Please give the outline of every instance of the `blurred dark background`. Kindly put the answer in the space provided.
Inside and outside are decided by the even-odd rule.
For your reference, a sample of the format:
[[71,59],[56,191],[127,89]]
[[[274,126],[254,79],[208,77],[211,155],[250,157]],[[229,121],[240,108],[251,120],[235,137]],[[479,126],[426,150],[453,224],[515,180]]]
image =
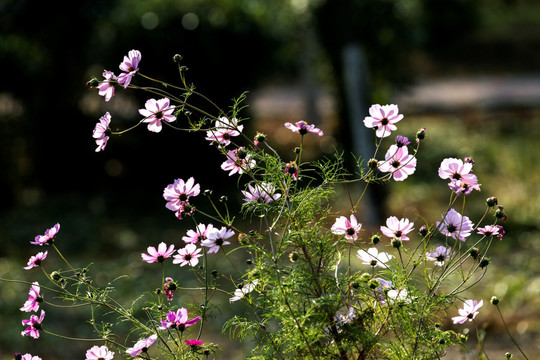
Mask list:
[[[418,169],[414,185],[396,184],[376,191],[375,221],[390,215],[411,216],[426,210],[436,219],[440,211],[435,204],[445,185],[430,190],[429,186],[437,181],[435,170],[443,157],[473,155],[484,186],[476,201],[482,203],[484,196],[498,195],[511,215],[509,236],[500,253],[516,253],[511,261],[520,271],[487,289],[513,298],[512,309],[525,309],[512,324],[523,337],[538,335],[540,325],[522,320],[539,308],[540,283],[533,281],[540,271],[528,252],[539,236],[537,184],[540,178],[537,166],[540,98],[536,81],[540,72],[540,4],[531,0],[376,0],[186,0],[145,0],[42,2],[26,0],[0,0],[0,62],[3,75],[0,84],[0,277],[32,279],[20,269],[33,252],[27,244],[36,235],[60,221],[63,250],[76,261],[94,259],[107,268],[107,259],[126,260],[113,271],[130,271],[134,278],[144,276],[142,269],[127,264],[149,245],[179,240],[186,228],[164,207],[163,188],[177,178],[195,177],[203,189],[213,189],[217,199],[237,184],[218,168],[222,161],[202,136],[163,129],[158,135],[139,127],[123,136],[111,137],[105,151],[96,154],[92,131],[100,116],[109,110],[115,130],[127,128],[139,121],[138,108],[142,107],[149,94],[117,89],[117,95],[108,103],[84,84],[93,77],[100,79],[104,69],[119,73],[118,65],[131,48],[142,51],[141,73],[176,84],[179,72],[171,58],[181,53],[189,82],[226,111],[232,104],[232,99],[249,90],[246,131],[264,130],[291,161],[293,144],[281,124],[304,119],[321,127],[327,136],[320,140],[305,140],[314,157],[342,149],[352,164],[351,152],[369,155],[359,127],[371,103],[398,103],[408,122],[401,127],[411,138],[421,125],[434,130],[423,159],[426,170]],[[34,340],[19,337],[21,314],[17,310],[25,299],[26,287],[0,283],[0,322],[10,325],[0,334],[0,356],[35,350]],[[474,98],[487,87],[504,89],[510,82],[516,86],[492,101]],[[49,358],[65,358],[51,340],[43,339]],[[464,90],[471,91],[470,102],[451,101]],[[430,91],[428,86],[441,79],[450,85]],[[81,356],[80,349],[70,350],[70,356]],[[231,209],[237,209],[236,199],[231,197]],[[517,291],[527,283],[526,293]]]

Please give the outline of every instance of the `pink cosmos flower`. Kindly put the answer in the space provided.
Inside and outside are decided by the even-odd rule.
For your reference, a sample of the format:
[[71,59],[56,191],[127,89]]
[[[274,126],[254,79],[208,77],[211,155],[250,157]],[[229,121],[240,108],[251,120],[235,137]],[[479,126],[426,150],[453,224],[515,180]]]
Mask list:
[[408,146],[410,143],[409,139],[406,137],[399,135],[395,137],[395,145],[399,147],[406,146]]
[[221,164],[221,168],[225,171],[229,171],[229,177],[236,173],[241,174],[245,171],[254,167],[256,164],[255,160],[253,160],[251,154],[246,151],[244,147],[240,147],[234,150],[229,150],[227,156],[227,160]]
[[236,289],[234,293],[234,296],[229,299],[230,304],[231,303],[237,301],[241,299],[246,295],[252,292],[257,284],[258,284],[258,279],[255,279],[253,282],[245,284],[241,287]]
[[41,324],[44,318],[45,314],[45,313],[42,309],[39,317],[36,315],[32,315],[31,314],[30,319],[24,320],[22,320],[22,324],[23,326],[27,326],[27,328],[21,332],[22,337],[23,336],[29,336],[35,339],[39,338],[40,334],[39,331],[41,328]]
[[126,351],[130,356],[134,357],[138,355],[142,352],[147,352],[148,348],[157,340],[157,334],[154,334],[147,338],[141,339],[132,347],[127,349]]
[[186,344],[193,348],[196,348],[201,346],[203,342],[202,343],[202,340],[189,339],[191,340],[186,340],[185,343]]
[[478,234],[486,236],[486,237],[497,236],[502,240],[502,236],[499,237],[501,229],[503,231],[504,231],[502,226],[498,225],[487,225],[482,228],[478,228]]
[[182,307],[175,312],[173,311],[168,312],[166,316],[166,320],[160,320],[162,326],[157,329],[162,330],[172,328],[177,329],[180,331],[184,331],[188,327],[193,325],[198,322],[202,317],[198,316],[188,321],[188,310]]
[[221,148],[229,145],[231,141],[229,140],[233,137],[239,136],[243,129],[243,125],[238,125],[238,120],[235,118],[229,119],[225,117],[220,117],[215,123],[215,127],[212,129],[207,131],[207,135],[205,139],[212,143],[217,142]]
[[453,179],[457,180],[462,179],[463,176],[469,174],[472,170],[473,164],[470,162],[463,162],[462,160],[454,158],[447,158],[442,161],[438,170],[438,174],[441,179]]
[[473,224],[467,216],[463,216],[457,212],[453,209],[450,209],[446,215],[442,214],[443,221],[435,223],[439,230],[443,235],[458,239],[464,242],[466,241],[466,237],[470,236],[473,229]]
[[195,230],[188,230],[186,236],[182,237],[182,240],[187,243],[193,243],[202,242],[202,241],[207,239],[207,233],[211,231],[213,229],[213,225],[211,224],[206,225],[202,224],[198,224]]
[[480,191],[481,184],[478,184],[477,177],[473,174],[466,174],[463,179],[455,180],[457,179],[452,179],[448,185],[451,190],[458,196],[462,194],[468,195],[474,190]]
[[234,231],[225,227],[220,228],[222,229],[213,228],[211,231],[207,231],[207,239],[202,242],[202,246],[209,247],[208,253],[216,253],[220,250],[223,245],[228,245],[231,243],[225,240],[234,235]]
[[86,351],[86,359],[84,360],[112,360],[114,356],[114,352],[110,351],[106,346],[94,346]]
[[167,277],[166,276],[165,281],[163,288],[164,293],[166,296],[167,300],[171,301],[173,299],[174,293],[177,287],[176,282],[175,284],[173,280],[171,277]]
[[404,117],[399,112],[398,106],[393,104],[389,105],[385,105],[373,104],[369,110],[370,116],[365,117],[364,121],[364,125],[369,128],[376,128],[376,136],[380,138],[388,137],[391,133],[393,131],[397,130],[396,123],[400,121]]
[[162,263],[165,259],[171,257],[175,250],[173,245],[168,246],[162,241],[158,246],[158,250],[154,247],[147,247],[148,254],[144,253],[141,253],[142,260],[148,263],[153,263],[158,262]]
[[95,151],[97,152],[102,151],[105,149],[109,136],[106,134],[108,133],[111,120],[111,116],[109,112],[106,112],[106,114],[100,118],[93,131],[93,136],[98,146]]
[[46,252],[40,252],[35,255],[36,256],[31,256],[27,264],[28,265],[23,268],[26,270],[28,270],[32,268],[40,266],[41,262],[47,257],[48,251],[44,251]]
[[38,245],[42,246],[42,245],[51,243],[58,232],[60,228],[60,224],[58,223],[51,228],[46,230],[44,234],[45,235],[37,235],[34,240],[35,241],[29,242],[34,245]]
[[176,179],[173,184],[169,184],[164,190],[163,195],[164,199],[168,201],[166,205],[167,209],[178,212],[183,212],[185,208],[189,203],[189,199],[190,197],[199,195],[200,191],[200,185],[195,183],[194,178],[190,177],[187,181],[180,179]]
[[373,247],[366,250],[368,251],[362,249],[357,251],[357,257],[361,260],[363,265],[369,265],[373,267],[377,266],[385,268],[389,267],[385,264],[393,258],[393,256],[385,252],[378,253],[377,248]]
[[458,310],[460,316],[452,317],[452,319],[454,324],[462,324],[467,321],[472,321],[478,313],[478,309],[483,306],[483,300],[478,301],[469,299],[464,302],[463,308]]
[[430,261],[434,261],[434,265],[442,267],[450,258],[450,257],[455,253],[451,252],[451,248],[448,248],[444,246],[440,246],[436,248],[434,252],[430,253],[430,252],[426,253],[426,259]]
[[99,95],[104,96],[106,102],[107,101],[108,101],[114,96],[115,86],[118,82],[118,80],[116,76],[115,76],[113,72],[105,70],[103,73],[103,78],[104,76],[105,80],[102,80],[97,87],[99,91],[98,92]]
[[40,287],[38,282],[33,282],[33,283],[30,288],[29,293],[29,297],[28,299],[20,309],[21,311],[28,312],[32,312],[30,311],[37,312],[39,309],[39,303],[43,301],[43,299],[40,295]]
[[15,353],[14,356],[15,360],[42,360],[40,357],[36,356],[32,356],[32,355],[28,353],[24,355],[23,355],[19,353]]
[[138,50],[132,50],[128,52],[128,56],[124,56],[124,60],[119,66],[123,73],[118,76],[118,83],[123,84],[126,89],[129,85],[133,76],[135,75],[138,70],[138,66],[142,56]]
[[410,222],[408,218],[403,218],[399,220],[394,216],[390,216],[386,221],[386,226],[381,226],[380,229],[382,233],[386,236],[390,238],[394,238],[402,240],[402,241],[406,241],[410,240],[406,235],[413,230],[414,223]]
[[175,107],[170,104],[170,100],[167,98],[163,98],[158,100],[152,99],[147,100],[145,104],[145,109],[139,109],[140,114],[145,117],[141,122],[148,123],[147,129],[152,132],[159,133],[162,129],[162,125],[161,121],[172,122],[176,120],[176,117],[173,115]]
[[303,121],[299,121],[294,124],[288,122],[283,125],[294,133],[299,133],[300,135],[304,135],[308,133],[309,132],[314,133],[320,136],[324,135],[323,131],[315,127],[315,125],[311,124],[308,125],[307,122]]
[[293,180],[297,181],[298,179],[299,170],[297,165],[295,161],[290,161],[286,166],[285,170],[285,174],[291,176],[292,176]]
[[340,216],[331,227],[331,233],[338,235],[345,235],[345,238],[351,242],[357,240],[358,234],[362,228],[362,224],[358,223],[356,218],[352,213],[350,216],[350,220],[344,216]]
[[275,193],[275,187],[270,183],[264,182],[260,184],[255,184],[255,186],[251,186],[251,184],[248,184],[248,190],[246,191],[243,190],[241,191],[245,197],[243,200],[248,203],[251,202],[259,202],[257,201],[263,202],[267,204],[280,198],[282,194],[278,193]]
[[193,267],[199,263],[199,259],[203,254],[200,253],[202,249],[201,248],[197,248],[195,244],[189,243],[191,244],[187,244],[184,248],[178,250],[178,255],[174,255],[173,264],[178,264],[182,267],[188,264]]
[[408,152],[407,147],[399,147],[394,144],[390,146],[390,147],[385,156],[385,160],[378,163],[378,167],[381,172],[391,172],[395,181],[401,181],[405,180],[408,176],[414,173],[416,168],[417,160],[413,155],[409,155]]

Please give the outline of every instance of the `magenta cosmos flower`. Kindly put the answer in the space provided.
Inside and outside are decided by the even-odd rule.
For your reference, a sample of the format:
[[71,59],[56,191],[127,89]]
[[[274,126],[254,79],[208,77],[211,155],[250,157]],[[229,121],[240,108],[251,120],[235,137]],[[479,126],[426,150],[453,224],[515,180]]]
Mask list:
[[220,250],[223,245],[229,245],[231,242],[225,241],[234,235],[234,231],[225,227],[220,228],[222,229],[213,228],[211,231],[207,231],[207,239],[202,242],[202,246],[208,247],[208,253],[216,253]]
[[294,124],[288,122],[283,125],[294,133],[299,133],[300,135],[304,135],[308,133],[309,132],[322,136],[324,135],[323,131],[315,127],[315,125],[311,124],[307,124],[307,122],[303,121],[299,121]]
[[332,233],[338,235],[345,235],[345,238],[350,241],[354,241],[358,239],[358,234],[362,228],[362,224],[358,223],[356,218],[352,213],[349,220],[344,216],[338,217],[333,225],[332,224],[331,231]]
[[29,293],[29,297],[28,299],[20,309],[21,311],[28,312],[37,312],[39,309],[39,305],[43,300],[43,299],[40,295],[40,287],[38,282],[33,282],[33,283],[30,288]]
[[199,263],[199,259],[203,254],[200,253],[202,249],[201,248],[197,248],[195,244],[189,243],[191,244],[187,244],[184,248],[177,250],[178,255],[174,255],[173,264],[178,264],[182,267],[186,265],[195,266]]
[[196,243],[201,242],[207,239],[207,233],[211,231],[214,228],[212,224],[205,225],[203,224],[198,224],[195,230],[188,230],[186,236],[182,236],[182,240],[187,243]]
[[191,346],[189,347],[195,348],[200,347],[203,343],[203,341],[202,340],[190,339],[185,341],[185,344]]
[[28,270],[32,268],[40,266],[41,262],[47,257],[48,251],[44,251],[46,252],[40,252],[35,255],[36,256],[31,256],[27,264],[28,265],[23,268],[26,270]]
[[385,160],[378,163],[378,167],[381,172],[388,172],[392,173],[392,177],[397,181],[401,181],[405,180],[408,176],[414,173],[416,168],[417,160],[413,155],[409,155],[408,152],[407,147],[399,147],[395,145],[391,145],[385,156]]
[[386,221],[386,226],[381,226],[380,229],[382,233],[386,236],[390,238],[395,238],[404,241],[410,240],[406,235],[414,229],[414,223],[410,222],[408,218],[403,218],[399,220],[394,216],[390,216]]
[[23,355],[19,353],[15,353],[14,356],[15,360],[41,360],[43,359],[37,356],[34,356],[28,353]]
[[245,198],[243,199],[246,203],[257,202],[262,202],[267,204],[280,198],[282,194],[278,193],[275,193],[275,187],[271,183],[263,182],[260,184],[255,184],[255,187],[248,183],[248,190],[244,191],[244,190],[241,191]]
[[110,351],[106,346],[94,346],[86,351],[86,359],[84,360],[112,360],[114,356],[114,352]]
[[147,352],[149,347],[157,340],[157,334],[154,334],[147,338],[141,339],[132,347],[127,349],[126,351],[130,356],[134,357],[138,355],[142,352]]
[[44,235],[37,235],[34,240],[34,241],[29,242],[34,245],[38,245],[42,246],[42,245],[51,243],[56,235],[59,231],[60,227],[59,223],[58,223],[51,228],[45,231]]
[[444,246],[440,246],[435,249],[435,251],[430,253],[430,252],[426,253],[426,259],[429,261],[434,261],[434,265],[442,267],[450,258],[450,257],[455,253],[451,252],[451,248],[448,248]]
[[480,191],[481,184],[479,184],[476,175],[472,174],[473,162],[471,161],[464,161],[454,158],[447,158],[442,161],[438,171],[438,173],[441,179],[450,179],[449,188],[458,196],[461,194],[468,195],[474,190]]
[[106,112],[106,114],[100,118],[93,131],[93,137],[95,140],[97,145],[96,152],[103,151],[107,144],[109,138],[108,133],[111,120],[111,116],[109,112]]
[[170,184],[164,189],[163,196],[167,201],[166,208],[176,212],[176,216],[180,219],[182,219],[184,213],[191,213],[189,202],[189,198],[200,194],[200,185],[195,183],[194,178],[190,177],[187,181],[180,179],[176,179],[173,184]]
[[466,241],[466,237],[470,236],[474,225],[467,216],[463,216],[454,210],[455,209],[450,209],[447,213],[442,215],[443,219],[441,222],[437,221],[436,225],[439,230],[443,235],[458,239],[464,242]]
[[116,76],[115,76],[113,72],[105,70],[103,73],[103,77],[106,78],[100,82],[97,87],[99,91],[98,92],[99,96],[104,96],[105,100],[105,101],[109,101],[114,95],[115,86],[118,82],[118,80]]
[[148,263],[153,263],[158,262],[162,263],[165,259],[171,257],[175,250],[173,245],[168,246],[162,241],[158,246],[158,248],[152,247],[147,247],[148,254],[144,253],[141,253],[142,260]]
[[497,236],[501,241],[504,233],[504,229],[502,226],[498,225],[486,225],[486,226],[476,229],[479,231],[476,233],[483,235],[487,237],[496,236]]
[[398,106],[393,104],[389,105],[385,105],[373,104],[369,110],[370,116],[365,117],[364,121],[364,125],[369,128],[376,128],[376,136],[380,138],[388,137],[391,133],[393,131],[397,130],[396,123],[400,121],[404,117],[399,112]]
[[202,317],[198,316],[188,321],[188,312],[186,308],[181,308],[176,311],[177,312],[171,311],[166,315],[166,320],[160,320],[162,326],[158,329],[162,330],[170,328],[176,329],[180,331],[184,331],[188,327],[193,325],[198,322]]
[[478,309],[483,306],[483,300],[478,301],[469,299],[464,302],[463,308],[458,310],[460,316],[452,317],[452,319],[454,324],[462,324],[467,321],[472,321],[478,313]]
[[124,61],[120,64],[119,68],[123,71],[118,77],[118,83],[123,84],[126,89],[130,83],[133,76],[135,75],[139,68],[138,67],[142,56],[139,50],[132,50],[128,52],[128,56],[124,56]]
[[152,132],[159,133],[162,129],[162,121],[168,122],[172,122],[176,120],[176,117],[173,115],[175,107],[170,104],[170,100],[167,98],[163,98],[158,100],[154,99],[150,99],[146,101],[145,105],[145,109],[139,109],[140,114],[145,117],[141,122],[148,123],[147,129]]
[[24,320],[22,320],[22,324],[23,326],[27,326],[27,328],[21,332],[22,337],[23,336],[29,336],[35,339],[39,338],[40,334],[39,331],[41,328],[41,324],[44,318],[45,314],[45,313],[42,309],[39,317],[36,315],[32,315],[31,314],[30,319]]
[[241,174],[247,170],[255,167],[256,163],[252,158],[251,154],[243,147],[239,147],[238,149],[228,151],[227,156],[227,160],[221,164],[221,168],[225,171],[229,171],[229,177],[236,173]]
[[293,180],[297,181],[298,180],[299,170],[297,165],[295,161],[290,161],[290,162],[286,164],[285,170],[285,174],[289,176],[292,176]]
[[361,260],[363,265],[369,265],[373,267],[377,266],[386,268],[389,267],[385,264],[388,262],[394,257],[385,252],[378,252],[377,248],[373,247],[366,250],[368,251],[362,249],[357,251],[357,257]]

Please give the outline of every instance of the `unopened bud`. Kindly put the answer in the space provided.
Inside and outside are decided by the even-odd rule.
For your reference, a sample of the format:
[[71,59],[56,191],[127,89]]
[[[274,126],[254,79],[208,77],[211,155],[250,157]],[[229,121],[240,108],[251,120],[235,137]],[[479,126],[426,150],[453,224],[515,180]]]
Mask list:
[[416,136],[417,141],[423,140],[425,138],[425,134],[426,130],[425,128],[422,128],[417,131]]
[[100,83],[98,79],[97,78],[93,78],[87,82],[86,85],[87,87],[92,88],[97,87],[99,84]]
[[291,262],[294,262],[298,260],[299,258],[299,254],[297,252],[293,252],[289,254],[289,258]]
[[391,241],[391,245],[395,248],[396,248],[396,249],[401,247],[402,246],[402,242],[401,240],[397,238],[393,238]]
[[378,161],[376,159],[372,158],[368,161],[368,167],[371,169],[377,169],[378,165]]
[[381,239],[379,235],[378,234],[374,234],[371,238],[371,242],[374,246],[375,245],[379,243]]
[[506,352],[505,355],[505,359],[512,359],[513,355],[509,352]]
[[498,203],[498,201],[496,197],[490,197],[486,199],[486,203],[488,207],[492,207],[497,205]]
[[176,53],[173,57],[173,61],[177,63],[180,63],[183,57],[181,55],[177,54]]
[[300,147],[295,147],[293,151],[295,154],[299,154],[301,150]]
[[491,301],[490,299],[491,304],[496,305],[498,305],[500,301],[500,299],[498,297],[494,296],[492,296]]
[[490,263],[491,262],[489,258],[483,258],[480,262],[479,266],[481,267],[479,268],[484,268],[488,266]]
[[380,286],[380,282],[376,279],[371,279],[368,284],[371,289],[375,289],[379,287]]
[[427,235],[429,231],[427,227],[425,226],[421,226],[419,230],[419,234],[424,237],[425,236]]

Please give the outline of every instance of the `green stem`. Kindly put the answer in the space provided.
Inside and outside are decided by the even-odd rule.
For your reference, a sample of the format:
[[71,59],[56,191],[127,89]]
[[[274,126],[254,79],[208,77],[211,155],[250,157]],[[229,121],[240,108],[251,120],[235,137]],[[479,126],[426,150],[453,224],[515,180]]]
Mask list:
[[524,358],[528,360],[528,358],[522,350],[511,334],[505,321],[501,311],[498,304],[496,304],[496,307],[497,309],[507,334],[513,343],[518,349],[523,356]]

